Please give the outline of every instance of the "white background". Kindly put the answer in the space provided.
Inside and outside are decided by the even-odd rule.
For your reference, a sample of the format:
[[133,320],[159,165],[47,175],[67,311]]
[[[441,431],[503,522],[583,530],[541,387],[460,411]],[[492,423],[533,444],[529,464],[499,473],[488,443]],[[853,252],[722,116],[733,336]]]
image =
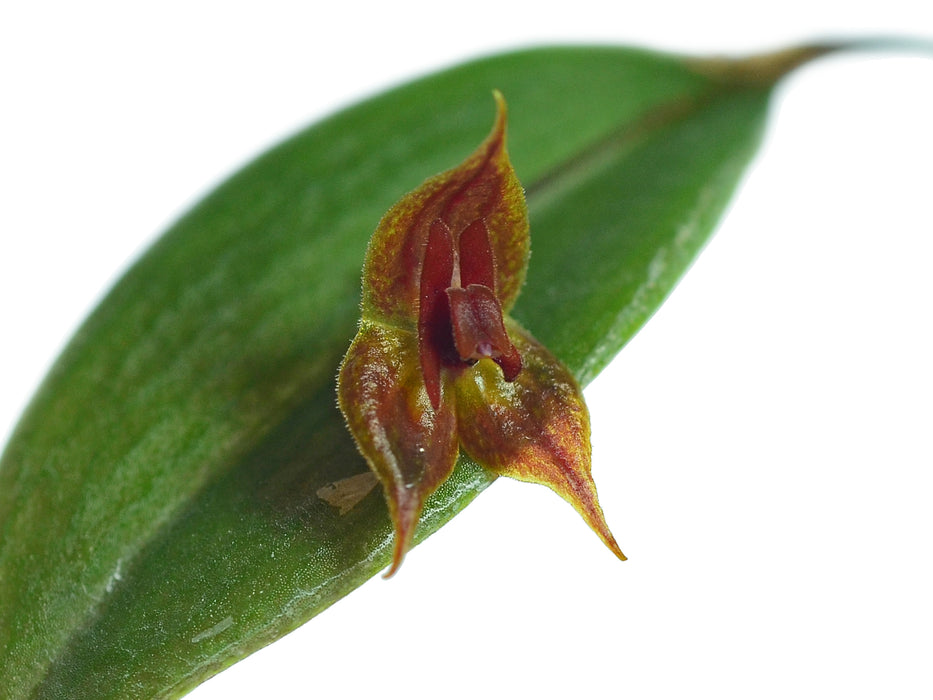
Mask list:
[[[933,696],[933,573],[929,557],[933,538],[933,387],[931,317],[933,249],[933,58],[915,55],[840,56],[804,69],[781,87],[767,140],[713,241],[661,311],[586,392],[593,416],[594,472],[608,520],[630,561],[617,562],[564,503],[544,489],[501,480],[448,526],[410,554],[400,574],[388,583],[376,578],[296,632],[204,684],[190,698],[433,697],[758,698],[917,698]],[[149,3],[6,3],[0,14],[0,438],[4,442],[27,399],[70,334],[118,275],[172,220],[221,178],[287,133],[365,95],[423,72],[495,50],[554,41],[606,41],[697,53],[754,51],[813,37],[905,33],[933,38],[933,24],[925,0],[870,3],[594,2],[508,4],[502,0],[457,4],[390,2],[369,10],[358,3]]]

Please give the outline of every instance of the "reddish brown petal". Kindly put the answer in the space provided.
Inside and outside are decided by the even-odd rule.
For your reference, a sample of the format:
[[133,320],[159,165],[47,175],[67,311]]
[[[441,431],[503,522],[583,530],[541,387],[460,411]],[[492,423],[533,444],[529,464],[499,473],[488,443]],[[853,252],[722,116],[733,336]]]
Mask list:
[[364,321],[341,366],[338,381],[338,397],[340,406],[361,452],[383,486],[396,532],[396,539],[392,566],[386,576],[395,573],[411,543],[424,500],[451,474],[458,454],[453,397],[442,397],[437,411],[431,404],[421,373],[416,334]]
[[441,395],[440,379],[441,365],[451,343],[450,307],[445,290],[450,283],[454,268],[454,251],[451,233],[446,224],[437,218],[431,225],[425,253],[420,283],[420,305],[418,327],[419,356],[425,385],[432,405],[436,410],[439,406]]
[[460,278],[458,286],[465,287],[472,284],[482,285],[489,288],[495,293],[497,283],[495,261],[491,245],[488,229],[484,220],[476,220],[461,233],[458,243]]
[[505,146],[506,109],[502,96],[496,93],[498,112],[492,131],[480,147],[459,166],[428,180],[416,190],[403,197],[382,219],[369,245],[363,275],[363,317],[405,328],[416,328],[421,293],[420,278],[426,245],[431,227],[438,218],[449,227],[456,245],[463,232],[478,221],[485,222],[491,252],[495,262],[496,292],[505,311],[511,308],[524,280],[528,257],[528,224],[523,192],[509,162]]
[[524,361],[523,370],[512,383],[505,381],[500,370],[487,360],[482,360],[471,368],[461,372],[456,381],[458,432],[462,449],[484,467],[503,475],[548,486],[571,504],[604,542],[621,560],[625,558],[604,520],[592,478],[589,417],[578,385],[567,369],[541,345],[515,323],[507,320],[508,332]]

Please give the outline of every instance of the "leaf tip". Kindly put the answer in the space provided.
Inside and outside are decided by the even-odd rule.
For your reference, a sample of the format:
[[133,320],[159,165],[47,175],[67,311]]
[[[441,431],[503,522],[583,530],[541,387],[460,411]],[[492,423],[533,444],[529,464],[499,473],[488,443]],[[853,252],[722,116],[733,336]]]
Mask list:
[[687,60],[687,65],[697,73],[729,84],[770,87],[796,69],[818,58],[846,47],[842,44],[830,43],[819,43],[791,47],[768,53],[736,58],[713,57]]

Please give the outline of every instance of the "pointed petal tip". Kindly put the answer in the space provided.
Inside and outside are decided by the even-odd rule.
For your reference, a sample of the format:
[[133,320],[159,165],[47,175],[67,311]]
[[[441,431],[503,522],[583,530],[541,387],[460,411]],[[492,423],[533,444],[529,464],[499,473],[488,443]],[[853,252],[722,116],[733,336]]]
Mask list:
[[383,575],[383,579],[389,579],[397,573],[407,553],[411,549],[414,533],[421,513],[421,498],[409,489],[399,488],[394,490],[393,497],[390,501],[390,510],[394,528],[394,540],[393,557],[390,567]]
[[596,502],[594,508],[586,507],[582,504],[573,504],[574,506],[582,516],[587,525],[591,528],[613,554],[621,561],[626,561],[627,559],[608,527],[601,509]]
[[407,547],[396,533],[394,552],[393,550],[393,559],[391,564],[387,571],[381,577],[385,580],[392,578],[399,570],[407,552]]
[[590,479],[583,494],[577,493],[573,495],[580,499],[578,500],[564,496],[583,518],[585,522],[615,556],[621,561],[626,561],[627,559],[609,528],[605,516],[596,496],[595,486]]
[[503,93],[498,89],[492,89],[492,93],[497,109],[497,113],[503,118],[507,112],[507,104]]
[[496,112],[493,128],[486,140],[505,140],[505,135],[506,125],[508,118],[508,110],[507,103],[503,94],[497,89],[493,89],[492,94],[495,102]]
[[606,521],[604,513],[598,501],[595,484],[587,471],[585,478],[578,482],[575,488],[566,493],[557,492],[570,503],[591,529],[620,561],[626,561],[627,558],[619,546]]
[[621,561],[627,561],[627,558],[618,545],[613,536],[609,534],[607,539],[601,536],[601,538],[613,554]]

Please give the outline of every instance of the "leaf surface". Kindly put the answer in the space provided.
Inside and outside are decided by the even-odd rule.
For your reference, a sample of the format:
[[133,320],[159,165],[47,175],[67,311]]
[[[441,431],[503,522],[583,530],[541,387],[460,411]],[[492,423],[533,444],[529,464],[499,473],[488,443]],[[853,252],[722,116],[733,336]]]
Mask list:
[[[329,486],[367,471],[336,408],[334,385],[337,366],[356,330],[363,251],[382,214],[405,192],[463,159],[488,130],[492,89],[500,89],[510,102],[510,157],[528,195],[533,253],[526,283],[512,314],[587,384],[655,311],[705,243],[759,141],[773,84],[788,70],[823,51],[811,48],[749,63],[698,62],[636,50],[609,48],[534,49],[483,59],[400,87],[355,106],[301,132],[239,172],[174,225],[122,279],[78,332],[50,373],[14,433],[0,463],[0,675],[9,698],[178,697],[211,675],[301,624],[388,565],[393,536],[383,496],[374,490],[352,507],[339,509],[317,495]],[[492,482],[493,476],[462,458],[454,475],[426,504],[420,534],[434,532]]]

